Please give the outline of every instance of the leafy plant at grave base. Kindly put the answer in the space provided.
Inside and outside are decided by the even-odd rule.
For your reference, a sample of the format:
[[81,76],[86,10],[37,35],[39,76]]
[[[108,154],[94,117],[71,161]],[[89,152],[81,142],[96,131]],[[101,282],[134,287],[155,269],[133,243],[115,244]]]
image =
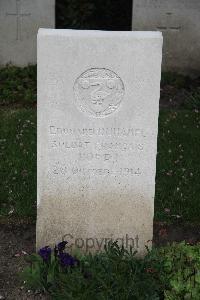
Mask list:
[[36,103],[36,93],[37,95],[36,86],[36,66],[30,66],[22,68],[7,65],[9,66],[0,69],[0,105],[2,106],[13,104],[20,104],[24,106],[28,106],[32,105]]
[[188,245],[184,242],[172,245],[161,249],[158,254],[164,257],[164,267],[162,276],[161,280],[167,282],[165,290],[165,299],[168,300],[175,299],[179,300],[184,299],[191,299],[195,300],[199,299],[200,293],[200,244],[192,246]]
[[39,255],[35,254],[29,258],[31,265],[23,271],[22,276],[29,288],[44,290],[48,291],[54,300],[75,299],[85,300],[106,299],[136,299],[140,300],[144,299],[155,300],[163,299],[170,300],[177,300],[188,299],[195,300],[199,299],[200,291],[200,244],[194,245],[189,245],[184,242],[180,243],[176,243],[162,248],[154,248],[143,258],[137,258],[131,248],[129,252],[115,243],[110,243],[105,247],[105,251],[94,255],[80,255],[76,258],[64,252],[66,242],[61,242],[54,250],[54,255],[49,247],[45,247],[40,250]]
[[[105,247],[105,252],[93,255],[90,254],[76,258],[65,253],[64,248],[60,251],[57,246],[54,250],[54,254],[48,246],[40,250],[40,255],[32,255],[29,259],[31,265],[23,271],[22,277],[28,287],[34,289],[47,290],[52,297],[52,299],[69,299],[91,300],[100,299],[136,299],[140,300],[144,299],[153,300],[157,300],[161,299],[162,291],[159,276],[159,272],[162,266],[159,260],[155,259],[153,263],[150,254],[143,259],[136,258],[132,248],[129,252],[123,248],[118,246],[117,243],[109,244]],[[41,258],[41,252],[45,254]],[[63,259],[59,258],[62,254]]]

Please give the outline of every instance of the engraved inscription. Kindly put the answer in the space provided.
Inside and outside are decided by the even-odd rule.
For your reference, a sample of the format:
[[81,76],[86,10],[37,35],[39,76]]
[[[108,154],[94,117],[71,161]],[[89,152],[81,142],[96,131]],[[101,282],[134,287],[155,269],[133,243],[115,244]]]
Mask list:
[[[95,142],[97,143],[92,143],[92,146],[93,146],[95,150],[100,151],[114,150],[119,151],[142,151],[144,148],[144,144],[140,143],[112,142]],[[71,150],[76,149],[85,150],[89,149],[89,146],[91,146],[91,142],[89,141],[76,141],[58,140],[54,140],[50,141],[50,148],[56,149]]]
[[56,135],[60,136],[62,135],[67,136],[71,136],[75,135],[80,136],[96,136],[121,137],[146,137],[146,133],[143,129],[137,128],[117,128],[113,127],[107,128],[100,127],[102,128],[71,128],[65,127],[49,126],[49,134],[52,135]]
[[89,152],[90,153],[79,153],[78,156],[78,160],[83,161],[102,160],[100,161],[106,162],[110,161],[114,163],[114,162],[118,160],[118,155],[119,157],[118,153],[110,154],[111,153],[106,153],[102,154]]
[[52,173],[55,175],[62,175],[67,177],[67,179],[71,178],[71,176],[76,176],[74,175],[81,176],[129,176],[138,176],[142,174],[141,169],[136,167],[137,168],[132,167],[118,168],[85,168],[77,166],[70,168],[66,165],[58,161],[52,167]]
[[105,117],[116,111],[119,107],[124,95],[125,90],[124,85],[121,79],[117,74],[110,70],[102,68],[93,68],[86,71],[78,77],[74,84],[74,88],[75,102],[79,110],[86,113],[90,116],[100,118]]
[[[142,171],[137,163],[135,166],[126,166],[122,169],[118,164],[126,152],[128,158],[135,157],[141,158],[145,153],[147,149],[146,141],[146,137],[153,134],[146,129],[130,127],[83,127],[76,127],[78,128],[50,125],[48,126],[49,139],[49,149],[57,153],[58,161],[52,165],[50,172],[51,172],[55,175],[62,175],[67,181],[74,176],[117,176],[142,176]],[[64,162],[59,160],[59,156],[61,152],[68,157],[74,157],[69,165]]]
[[16,0],[16,11],[11,13],[12,12],[7,12],[6,15],[9,16],[15,16],[16,18],[17,25],[16,29],[17,27],[16,36],[16,40],[22,40],[22,21],[23,17],[26,17],[32,15],[29,13],[22,13],[21,2],[21,0]]

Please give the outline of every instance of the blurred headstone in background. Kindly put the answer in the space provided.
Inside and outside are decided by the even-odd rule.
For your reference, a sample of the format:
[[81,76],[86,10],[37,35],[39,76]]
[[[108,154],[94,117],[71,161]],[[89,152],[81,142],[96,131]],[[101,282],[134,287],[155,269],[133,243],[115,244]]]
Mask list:
[[35,64],[37,55],[36,50],[37,31],[40,27],[51,28],[55,28],[55,0],[0,0],[0,65],[4,65],[10,63],[14,65],[23,66],[30,64]]
[[133,0],[133,13],[132,30],[155,30],[162,31],[164,36],[163,63],[163,71],[173,71],[194,76],[197,76],[200,72],[200,0],[169,0],[165,1],[161,0]]

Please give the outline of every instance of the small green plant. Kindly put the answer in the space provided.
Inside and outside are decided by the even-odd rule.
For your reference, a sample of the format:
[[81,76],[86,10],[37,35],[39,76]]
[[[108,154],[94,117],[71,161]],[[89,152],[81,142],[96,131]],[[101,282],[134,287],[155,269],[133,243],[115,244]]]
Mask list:
[[166,300],[175,300],[189,299],[196,300],[200,298],[200,245],[189,245],[184,242],[180,243],[175,243],[170,246],[165,247],[158,250],[157,255],[164,258],[164,261],[162,273],[160,274],[162,283],[165,283],[165,292],[164,290]]

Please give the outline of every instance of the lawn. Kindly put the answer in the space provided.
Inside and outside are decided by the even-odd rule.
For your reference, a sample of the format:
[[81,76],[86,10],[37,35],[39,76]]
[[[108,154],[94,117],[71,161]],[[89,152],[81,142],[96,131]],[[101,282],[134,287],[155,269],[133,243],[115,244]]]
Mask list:
[[192,111],[188,110],[180,110],[178,111],[161,111],[159,121],[158,151],[157,162],[156,192],[155,199],[155,218],[158,220],[172,220],[180,217],[186,222],[199,222],[200,210],[200,186],[199,182],[200,174],[200,162],[199,158],[200,144],[200,136],[199,132],[200,126],[200,113],[196,110]]
[[9,109],[5,108],[0,111],[0,121],[1,133],[0,146],[1,150],[0,171],[1,184],[0,191],[0,214],[5,215],[31,216],[36,214],[36,109]]
[[[190,222],[195,223],[199,222],[200,210],[200,186],[199,182],[200,172],[200,162],[199,158],[200,146],[200,136],[199,132],[200,122],[200,95],[199,84],[196,89],[195,82],[191,88],[191,82],[182,76],[173,76],[165,74],[162,79],[162,85],[165,95],[160,98],[164,101],[165,109],[160,109],[159,124],[157,167],[155,205],[155,220],[172,222],[177,219],[181,219],[185,222]],[[30,67],[23,69],[11,67],[0,70],[0,101],[1,105],[0,114],[0,126],[1,130],[0,145],[1,152],[0,169],[1,186],[0,187],[0,215],[5,216],[36,217],[36,99],[36,67]],[[180,94],[184,96],[184,100],[179,107],[166,107],[166,99],[177,101],[176,97],[173,98],[174,88]],[[189,81],[189,89],[187,86]]]

